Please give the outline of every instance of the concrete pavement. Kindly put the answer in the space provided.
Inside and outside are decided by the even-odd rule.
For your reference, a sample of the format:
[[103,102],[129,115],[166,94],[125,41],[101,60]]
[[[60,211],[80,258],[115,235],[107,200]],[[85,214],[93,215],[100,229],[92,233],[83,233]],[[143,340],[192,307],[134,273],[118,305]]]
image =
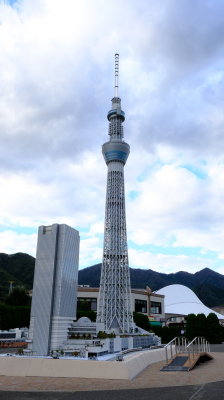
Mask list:
[[0,376],[0,399],[9,400],[34,400],[38,399],[51,400],[89,400],[98,399],[96,400],[129,399],[148,400],[152,395],[154,400],[158,399],[163,400],[179,399],[184,400],[205,400],[209,399],[216,400],[224,400],[224,353],[220,352],[211,353],[214,359],[198,366],[190,372],[160,372],[163,362],[161,362],[151,365],[131,381],[127,380],[114,380],[71,378],[12,377]]

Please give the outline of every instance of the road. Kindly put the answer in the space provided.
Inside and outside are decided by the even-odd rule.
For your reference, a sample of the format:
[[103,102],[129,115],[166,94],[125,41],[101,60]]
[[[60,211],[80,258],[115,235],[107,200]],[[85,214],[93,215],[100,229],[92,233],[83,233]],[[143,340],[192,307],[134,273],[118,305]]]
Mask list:
[[211,400],[224,400],[224,381],[204,384],[203,385],[155,388],[143,389],[98,391],[66,392],[26,392],[0,391],[0,399],[3,400],[127,400],[147,400],[151,399],[156,400]]

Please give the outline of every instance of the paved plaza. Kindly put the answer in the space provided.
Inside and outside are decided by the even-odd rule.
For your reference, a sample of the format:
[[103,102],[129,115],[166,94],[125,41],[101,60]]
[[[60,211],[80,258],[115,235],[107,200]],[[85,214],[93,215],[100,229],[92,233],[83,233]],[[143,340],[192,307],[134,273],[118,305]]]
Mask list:
[[12,377],[0,376],[0,399],[9,400],[27,400],[42,399],[46,400],[50,399],[59,400],[79,400],[83,399],[90,400],[96,399],[98,400],[123,399],[127,398],[130,400],[137,397],[138,400],[149,399],[153,393],[153,400],[160,399],[179,399],[183,400],[224,399],[224,352],[211,353],[214,359],[198,366],[190,372],[161,372],[160,369],[164,364],[163,362],[156,363],[151,365],[131,381],[127,380],[115,380],[68,378],[17,377]]

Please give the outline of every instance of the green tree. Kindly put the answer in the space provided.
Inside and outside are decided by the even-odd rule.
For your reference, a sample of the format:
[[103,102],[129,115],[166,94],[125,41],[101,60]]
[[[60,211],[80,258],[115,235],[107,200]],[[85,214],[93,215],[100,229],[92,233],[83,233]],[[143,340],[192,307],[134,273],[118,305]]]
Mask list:
[[197,335],[197,316],[194,314],[188,314],[186,318],[186,336],[189,340],[193,340]]
[[106,332],[100,331],[99,330],[97,337],[97,338],[102,339],[104,339],[108,337],[108,334]]
[[147,315],[145,315],[141,313],[133,312],[133,318],[136,325],[141,328],[147,331],[148,331],[152,328],[150,328],[150,323],[148,318]]
[[158,336],[161,338],[161,342],[164,344],[166,344],[168,343],[177,336],[181,336],[181,327],[175,326],[167,326],[163,327],[157,326],[152,326],[151,330]]
[[210,313],[207,317],[203,314],[199,314],[197,315],[193,314],[189,314],[186,318],[186,335],[189,340],[191,340],[195,337],[202,336],[206,338],[210,343],[221,343],[224,339],[224,330],[222,326],[221,326],[217,317],[214,313]]
[[20,355],[24,355],[24,349],[23,348],[19,348],[16,353],[16,354]]
[[14,288],[11,294],[6,297],[5,303],[6,305],[17,306],[30,306],[31,302],[31,300],[30,296],[28,296],[24,288]]
[[211,343],[221,343],[223,340],[223,329],[220,325],[218,318],[215,313],[210,313],[207,317],[207,328],[205,336],[207,340]]
[[201,313],[199,315],[198,313],[196,317],[195,330],[196,336],[201,336],[205,337],[206,336],[207,326],[207,319],[205,315],[206,314]]
[[26,306],[9,306],[4,304],[0,304],[0,329],[2,330],[6,330],[14,328],[28,327],[29,326],[30,314],[30,307]]

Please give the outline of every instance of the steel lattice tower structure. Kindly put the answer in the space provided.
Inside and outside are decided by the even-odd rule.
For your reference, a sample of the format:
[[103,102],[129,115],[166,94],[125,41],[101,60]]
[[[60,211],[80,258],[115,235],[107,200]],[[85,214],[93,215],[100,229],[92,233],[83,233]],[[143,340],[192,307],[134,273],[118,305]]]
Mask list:
[[109,141],[103,144],[102,151],[105,161],[108,167],[105,219],[104,245],[97,315],[97,322],[103,324],[105,331],[114,331],[117,333],[132,333],[134,325],[131,309],[131,291],[126,229],[125,199],[124,178],[124,166],[130,153],[130,146],[123,139],[123,128],[122,124],[125,119],[125,114],[121,109],[121,100],[118,96],[119,54],[115,54],[115,81],[114,96],[112,100],[112,108],[108,113],[107,117],[109,122]]

